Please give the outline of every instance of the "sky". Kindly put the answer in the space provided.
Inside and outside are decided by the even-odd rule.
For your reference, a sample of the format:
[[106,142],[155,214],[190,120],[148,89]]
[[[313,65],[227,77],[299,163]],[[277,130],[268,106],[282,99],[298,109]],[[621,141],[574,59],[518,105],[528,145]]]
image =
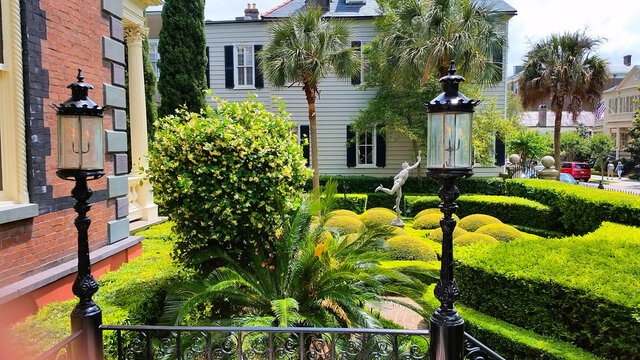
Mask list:
[[[572,32],[586,30],[590,36],[604,38],[605,40],[598,50],[600,56],[614,64],[622,64],[623,55],[632,55],[632,64],[640,64],[640,0],[504,0],[517,10],[519,14],[510,20],[509,31],[508,75],[512,74],[514,65],[520,65],[531,44],[545,38],[554,33]],[[206,0],[205,15],[206,20],[231,20],[238,16],[243,16],[248,1],[236,0]],[[285,0],[251,0],[262,14]],[[157,9],[160,7],[152,7],[149,9]]]

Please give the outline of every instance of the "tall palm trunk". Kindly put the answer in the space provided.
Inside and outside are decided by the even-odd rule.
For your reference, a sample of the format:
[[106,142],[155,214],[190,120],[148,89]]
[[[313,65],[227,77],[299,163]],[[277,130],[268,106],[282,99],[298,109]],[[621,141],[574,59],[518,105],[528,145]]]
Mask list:
[[555,169],[559,172],[561,168],[560,155],[560,145],[562,113],[564,105],[564,96],[559,96],[559,100],[557,102],[555,112],[554,135],[554,151]]
[[317,89],[305,83],[304,89],[308,105],[308,109],[310,140],[311,161],[313,176],[313,189],[320,187],[319,178],[317,140],[317,127],[316,108],[315,104],[316,98],[315,96]]

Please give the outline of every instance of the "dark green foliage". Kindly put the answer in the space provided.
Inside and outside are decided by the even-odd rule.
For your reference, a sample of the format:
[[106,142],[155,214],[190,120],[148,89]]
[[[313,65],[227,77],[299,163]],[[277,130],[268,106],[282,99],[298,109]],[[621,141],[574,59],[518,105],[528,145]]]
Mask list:
[[346,196],[342,194],[335,195],[336,200],[335,209],[339,209],[350,210],[358,214],[363,213],[367,209],[368,203],[368,198],[367,194],[346,194]]
[[[636,226],[640,225],[640,198],[634,195],[579,186],[553,181],[529,179],[531,180],[506,180],[506,195],[525,198],[537,201],[550,207],[552,216],[547,219],[558,219],[567,234],[583,234],[597,229],[603,221],[607,221]],[[520,223],[522,225],[543,228],[548,227],[536,226],[532,224]],[[557,231],[561,228],[548,228]]]
[[166,0],[162,10],[162,27],[160,31],[158,49],[161,58],[158,64],[160,72],[160,78],[158,84],[158,89],[162,98],[158,112],[161,117],[175,114],[175,110],[185,106],[188,111],[197,113],[205,107],[205,97],[206,83],[205,72],[207,64],[206,51],[206,40],[204,32],[204,0]]
[[[338,193],[369,193],[374,191],[379,184],[389,187],[393,184],[393,177],[351,176],[330,176],[326,175],[320,177],[320,183],[324,184],[330,179],[334,179],[338,184]],[[457,185],[461,193],[470,194],[499,195],[504,195],[504,182],[501,178],[472,177],[471,178],[459,181]],[[409,177],[403,186],[403,193],[408,194],[436,194],[441,185],[436,181],[428,177],[424,177],[420,179],[416,177]],[[311,183],[309,180],[304,188],[311,189]],[[384,194],[379,194],[392,198],[395,206],[395,197]],[[369,208],[376,207],[369,205]]]
[[[541,229],[556,230],[559,225],[551,215],[553,214],[549,206],[546,206],[535,201],[515,197],[503,196],[477,195],[462,195],[456,201],[459,207],[456,213],[461,218],[474,214],[484,214],[493,216],[508,224],[517,224]],[[405,200],[407,207],[411,212],[416,214],[425,209],[437,207],[440,203],[440,199],[436,196],[414,196],[406,195]]]
[[165,208],[168,215],[176,224],[177,238],[175,256],[188,267],[200,268],[214,265],[203,262],[203,253],[222,248],[234,250],[241,256],[243,251],[259,243],[273,241],[273,235],[282,225],[282,211],[294,207],[302,192],[302,188],[310,174],[295,136],[291,134],[289,117],[281,103],[275,103],[275,113],[267,111],[264,104],[251,98],[239,103],[217,102],[214,108],[209,107],[198,115],[181,110],[177,115],[165,118],[156,131],[156,138],[149,152],[149,168],[150,180],[154,186],[156,201]]
[[143,40],[143,57],[144,73],[145,95],[145,100],[147,120],[147,129],[148,141],[151,142],[155,131],[155,123],[158,117],[158,110],[155,102],[153,98],[156,92],[156,83],[157,81],[155,72],[149,58],[149,41],[148,36],[145,36]]
[[515,325],[574,344],[607,359],[638,359],[640,355],[640,324],[638,320],[640,304],[637,281],[640,270],[640,258],[631,254],[640,254],[640,229],[606,222],[598,231],[581,237],[576,236],[562,239],[540,239],[536,241],[523,241],[480,248],[476,245],[456,249],[456,277],[462,293],[461,302],[479,311],[501,319]]
[[[507,359],[530,360],[598,360],[599,358],[587,352],[568,343],[559,341],[551,337],[538,335],[532,331],[523,329],[469,308],[457,302],[455,307],[465,320],[465,330],[488,347]],[[426,290],[425,299],[433,306],[438,306],[439,302],[433,296],[434,285]]]

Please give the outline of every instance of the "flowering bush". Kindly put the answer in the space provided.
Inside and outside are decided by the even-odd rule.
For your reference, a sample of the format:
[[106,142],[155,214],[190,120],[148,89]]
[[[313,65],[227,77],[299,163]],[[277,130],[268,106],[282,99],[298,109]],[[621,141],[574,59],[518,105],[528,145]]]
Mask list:
[[175,231],[178,236],[174,255],[187,266],[199,268],[203,254],[220,249],[250,251],[257,243],[272,242],[282,225],[284,210],[294,207],[310,174],[295,136],[290,131],[291,123],[282,103],[275,103],[275,112],[267,112],[264,105],[252,97],[240,103],[232,103],[215,99],[216,106],[205,109],[200,114],[183,111],[163,119],[158,124],[154,141],[149,153],[149,168],[150,180],[154,187],[156,199],[175,223]]

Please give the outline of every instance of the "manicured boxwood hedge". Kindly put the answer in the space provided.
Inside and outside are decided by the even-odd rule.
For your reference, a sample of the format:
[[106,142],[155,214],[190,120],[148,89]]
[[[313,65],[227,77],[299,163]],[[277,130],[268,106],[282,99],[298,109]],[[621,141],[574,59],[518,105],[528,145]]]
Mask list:
[[[338,184],[338,193],[367,193],[374,192],[377,186],[381,184],[386,187],[391,187],[393,184],[393,177],[350,176],[337,176],[324,175],[319,178],[322,186],[330,179],[334,179]],[[471,178],[463,180],[458,183],[458,187],[462,193],[473,194],[500,195],[504,195],[504,180],[499,178],[471,177]],[[412,193],[419,194],[436,194],[441,184],[431,178],[425,176],[421,179],[414,177],[408,178],[403,187],[403,192],[406,194]],[[311,189],[311,181],[309,180],[306,185],[306,190]]]
[[[460,206],[456,213],[460,218],[473,214],[484,214],[493,216],[508,224],[514,224],[543,229],[553,230],[557,229],[558,224],[553,220],[551,208],[534,201],[515,197],[482,195],[461,195],[456,202]],[[436,196],[413,196],[407,195],[405,198],[406,206],[411,214],[416,214],[424,209],[437,207],[440,203],[440,199]]]
[[335,196],[337,200],[335,205],[335,209],[341,209],[353,211],[358,214],[360,214],[366,210],[367,206],[368,198],[366,194],[337,194]]
[[617,224],[606,223],[595,232],[581,237],[577,236],[561,239],[542,239],[487,246],[479,244],[458,248],[456,252],[456,277],[462,293],[461,302],[479,311],[538,333],[570,342],[595,354],[610,359],[640,359],[640,292],[638,288],[640,269],[640,229]]
[[[598,360],[598,357],[568,343],[559,341],[550,337],[542,336],[473,310],[457,303],[455,307],[465,320],[465,330],[484,344],[507,359],[534,360]],[[425,293],[425,300],[434,307],[440,305],[433,295],[434,284]]]
[[538,201],[550,207],[554,218],[558,218],[567,233],[583,234],[597,229],[604,220],[629,225],[640,226],[640,197],[635,195],[583,187],[554,181],[530,179],[532,180],[506,180],[506,195],[520,197]]

